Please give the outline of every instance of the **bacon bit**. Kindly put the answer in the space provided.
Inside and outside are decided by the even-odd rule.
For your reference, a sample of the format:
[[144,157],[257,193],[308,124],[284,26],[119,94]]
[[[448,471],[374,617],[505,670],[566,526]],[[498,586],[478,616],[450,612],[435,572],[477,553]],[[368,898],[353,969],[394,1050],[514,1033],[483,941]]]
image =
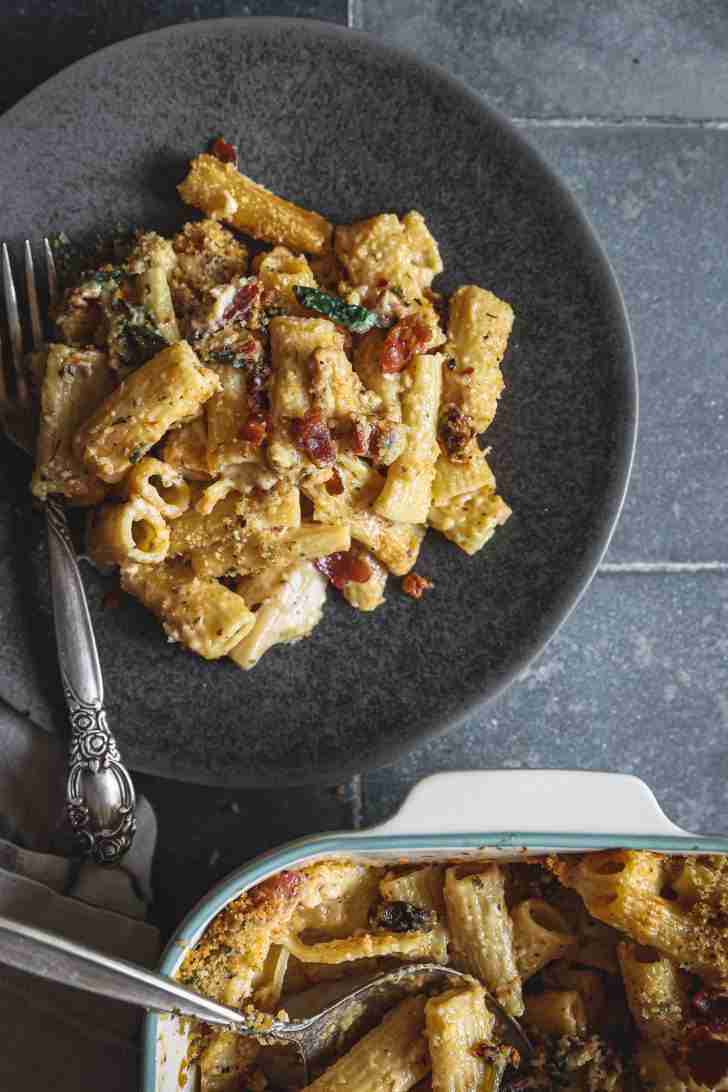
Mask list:
[[333,496],[341,495],[344,491],[344,485],[338,470],[334,468],[330,477],[324,484],[327,492]]
[[260,905],[272,898],[280,898],[287,901],[292,899],[297,895],[301,882],[301,876],[296,872],[283,870],[250,890],[249,895],[254,905]]
[[102,605],[103,609],[117,609],[121,604],[121,597],[118,589],[112,589],[105,594],[102,600]]
[[461,460],[465,449],[475,434],[472,419],[454,404],[447,404],[441,414],[438,435],[440,445],[444,452],[451,461]]
[[406,315],[387,335],[384,342],[380,359],[380,366],[383,373],[388,374],[396,374],[406,368],[413,356],[425,349],[430,339],[430,330],[427,324],[417,315]]
[[334,463],[336,455],[333,439],[328,425],[319,411],[309,410],[303,418],[296,418],[291,423],[291,431],[294,439],[312,461],[318,466],[326,466]]
[[416,600],[420,600],[426,591],[430,590],[435,585],[431,582],[413,571],[404,577],[402,581],[402,589],[405,594]]
[[260,286],[258,282],[254,280],[240,287],[235,294],[232,301],[223,313],[223,322],[240,321],[248,315],[252,308],[260,292]]
[[342,590],[347,582],[364,583],[369,580],[372,574],[367,560],[352,550],[345,552],[337,552],[327,556],[316,559],[314,565],[338,590]]
[[237,168],[238,164],[238,150],[237,146],[224,140],[222,137],[218,137],[211,143],[210,153],[223,163],[230,163]]
[[265,415],[257,413],[251,413],[241,430],[241,438],[258,448],[264,441],[269,430],[269,420]]

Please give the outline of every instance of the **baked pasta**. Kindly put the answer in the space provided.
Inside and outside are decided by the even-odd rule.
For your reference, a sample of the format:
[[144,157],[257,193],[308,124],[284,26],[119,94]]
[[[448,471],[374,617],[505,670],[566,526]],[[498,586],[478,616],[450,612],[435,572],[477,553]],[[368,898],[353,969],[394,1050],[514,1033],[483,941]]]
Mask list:
[[[409,960],[449,964],[470,976],[460,988],[408,997],[367,1028],[340,1035],[306,1086],[315,1092],[349,1089],[364,1092],[490,1092],[499,1088],[599,1092],[702,1092],[728,1088],[728,857],[668,857],[647,852],[627,850],[506,862],[468,861],[387,867],[336,858],[278,874],[238,897],[217,915],[180,967],[178,980],[229,1006],[276,1014],[282,1020],[311,1016],[370,978]],[[199,1025],[191,1035],[188,1064],[197,1068],[200,1092],[239,1092],[303,1087],[280,1064],[280,1051],[232,1033]],[[501,1028],[486,1004],[487,992],[521,1021],[535,1049],[526,1060],[501,1041]]]
[[482,287],[463,286],[447,301],[431,287],[443,268],[437,244],[420,213],[384,214],[340,227],[269,192],[238,171],[235,148],[218,139],[210,152],[194,159],[178,193],[206,217],[186,224],[172,240],[152,232],[140,233],[70,280],[54,317],[57,338],[33,364],[33,374],[41,377],[37,461],[31,489],[40,501],[59,493],[71,504],[89,507],[87,553],[99,567],[118,566],[122,588],[156,613],[169,639],[209,659],[225,656],[249,670],[270,647],[309,635],[322,616],[328,584],[358,611],[373,611],[383,603],[388,576],[402,578],[402,591],[418,600],[433,584],[413,570],[428,525],[472,556],[510,516],[478,438],[492,422],[503,385],[501,367],[514,317],[510,306]]

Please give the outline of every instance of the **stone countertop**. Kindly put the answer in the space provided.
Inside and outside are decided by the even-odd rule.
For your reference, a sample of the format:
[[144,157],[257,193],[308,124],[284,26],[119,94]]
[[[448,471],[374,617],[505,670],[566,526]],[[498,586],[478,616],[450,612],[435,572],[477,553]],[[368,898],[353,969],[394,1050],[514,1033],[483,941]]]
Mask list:
[[632,771],[650,783],[671,819],[700,832],[725,830],[728,709],[728,591],[726,457],[726,272],[728,116],[728,13],[722,0],[583,0],[569,5],[556,0],[494,0],[486,5],[474,0],[200,0],[5,0],[0,18],[0,111],[38,83],[83,55],[125,37],[183,20],[229,15],[295,15],[329,20],[369,31],[443,65],[512,117],[574,191],[597,229],[620,279],[635,334],[641,385],[641,435],[629,498],[606,560],[580,605],[540,659],[499,700],[446,735],[418,749],[403,761],[335,788],[255,792],[210,789],[137,774],[136,781],[156,807],[161,828],[156,868],[157,920],[166,931],[216,879],[262,850],[307,832],[373,824],[391,813],[416,778],[440,769],[555,766]]

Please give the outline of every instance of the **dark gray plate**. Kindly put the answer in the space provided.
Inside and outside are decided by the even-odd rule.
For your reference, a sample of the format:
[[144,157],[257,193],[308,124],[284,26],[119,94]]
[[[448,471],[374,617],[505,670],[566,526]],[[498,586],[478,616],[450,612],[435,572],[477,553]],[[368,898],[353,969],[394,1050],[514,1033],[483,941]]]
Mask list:
[[[84,567],[106,683],[109,713],[126,757],[136,769],[208,783],[262,785],[333,780],[395,757],[426,735],[441,731],[509,684],[553,635],[588,583],[605,549],[622,503],[633,451],[636,421],[636,378],[627,319],[613,275],[592,231],[569,194],[507,121],[446,74],[371,38],[313,22],[262,19],[212,21],[181,26],[129,40],[89,57],[40,87],[0,120],[0,234],[18,248],[22,238],[62,229],[74,237],[124,222],[172,231],[186,215],[173,190],[188,159],[219,132],[240,144],[244,171],[276,191],[340,221],[414,207],[423,212],[440,244],[447,272],[440,282],[448,292],[461,283],[482,283],[511,302],[518,318],[505,365],[507,389],[489,439],[499,486],[516,514],[473,561],[432,533],[416,566],[436,587],[419,605],[404,597],[392,581],[386,605],[371,616],[357,614],[333,595],[313,638],[269,654],[250,675],[225,661],[208,664],[165,642],[157,622],[130,599],[115,610],[103,610],[104,580]],[[8,452],[0,524],[0,639],[4,652],[0,694],[44,722],[57,715],[58,697],[41,521],[26,510],[26,465]]]

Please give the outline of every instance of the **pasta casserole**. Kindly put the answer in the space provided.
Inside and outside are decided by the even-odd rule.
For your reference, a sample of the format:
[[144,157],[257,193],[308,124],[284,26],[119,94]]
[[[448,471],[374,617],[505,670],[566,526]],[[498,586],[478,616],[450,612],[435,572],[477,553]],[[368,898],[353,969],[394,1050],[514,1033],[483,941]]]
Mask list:
[[[347,859],[326,860],[277,875],[240,895],[218,914],[181,964],[178,979],[226,1005],[276,1014],[282,1020],[312,1015],[368,979],[405,961],[447,963],[467,974],[463,987],[401,1000],[354,1042],[337,1041],[307,1087],[314,1092],[427,1092],[490,1092],[501,1087],[517,1090],[565,1089],[592,1092],[697,1092],[728,1087],[728,859],[721,856],[670,857],[646,851],[612,850],[501,863],[468,861],[383,867]],[[229,1032],[200,1025],[192,1036],[188,1062],[198,1067],[201,1092],[233,1092],[299,1088],[281,1068],[279,1050]],[[485,1002],[488,994],[520,1021],[534,1047],[533,1055],[523,1059],[501,1039],[501,1027]]]
[[478,438],[493,421],[503,382],[500,366],[514,320],[511,307],[485,288],[465,284],[446,299],[431,287],[443,267],[436,242],[419,212],[385,213],[340,227],[271,193],[238,171],[235,147],[218,138],[210,153],[195,158],[178,192],[205,217],[188,223],[170,240],[153,232],[139,233],[125,245],[113,244],[69,279],[54,318],[57,339],[28,362],[39,405],[37,457],[31,490],[40,501],[55,493],[88,510],[87,552],[98,567],[119,567],[122,588],[158,616],[168,637],[209,660],[228,656],[243,669],[252,668],[269,648],[308,635],[320,619],[329,583],[357,610],[372,611],[382,603],[388,575],[402,578],[403,591],[418,600],[432,585],[414,569],[427,527],[435,528],[469,556],[480,550],[510,515]]

